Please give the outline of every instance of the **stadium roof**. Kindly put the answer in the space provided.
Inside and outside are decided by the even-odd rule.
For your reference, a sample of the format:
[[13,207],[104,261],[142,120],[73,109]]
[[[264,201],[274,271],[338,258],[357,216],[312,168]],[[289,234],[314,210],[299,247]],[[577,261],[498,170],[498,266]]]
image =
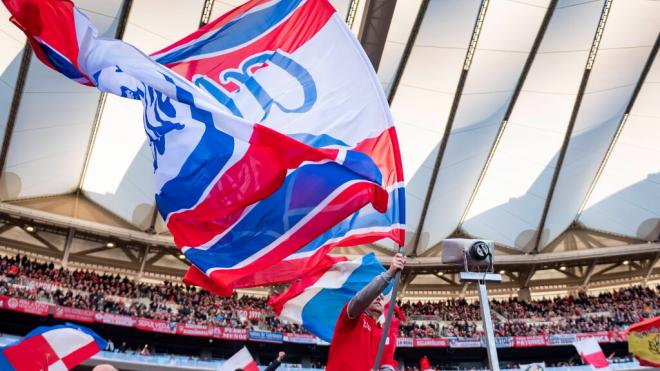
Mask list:
[[[416,256],[434,256],[446,237],[469,236],[495,240],[504,254],[551,253],[596,247],[634,244],[660,240],[660,62],[656,61],[660,26],[660,2],[636,0],[398,0],[330,0],[358,36],[375,66],[391,105],[401,147],[407,190],[408,250]],[[10,214],[29,208],[103,224],[129,232],[145,231],[166,242],[168,233],[155,210],[151,152],[143,132],[141,103],[106,95],[74,83],[46,68],[26,48],[25,37],[9,21],[5,8],[0,9],[0,138],[5,137],[0,152],[0,199],[19,208],[7,209]],[[149,54],[171,43],[244,1],[236,0],[75,0],[104,36],[121,38]],[[393,246],[383,243],[372,247],[387,253]]]

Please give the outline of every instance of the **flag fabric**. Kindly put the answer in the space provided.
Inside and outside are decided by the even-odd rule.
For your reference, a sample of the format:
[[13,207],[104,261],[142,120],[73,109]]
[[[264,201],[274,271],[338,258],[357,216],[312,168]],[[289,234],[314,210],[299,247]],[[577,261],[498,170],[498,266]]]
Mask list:
[[[383,214],[369,204],[317,236],[282,261],[235,282],[235,287],[255,286],[268,283],[289,282],[306,274],[307,270],[319,263],[330,249],[340,246],[351,246],[387,238],[402,246],[404,241],[405,221],[403,175],[396,134],[388,105],[372,66],[355,37],[327,0],[299,0],[277,1],[253,0],[233,10],[185,38],[152,55],[155,60],[177,72],[214,97],[220,106],[233,115],[257,122],[316,148],[331,148],[355,151],[374,160],[389,196],[387,207]],[[194,247],[185,251],[186,256],[195,264],[184,277],[186,282],[217,290],[213,285],[220,281],[227,256],[222,244],[209,245],[201,243],[217,238],[218,228],[212,220],[174,215],[165,221],[181,245]],[[291,219],[309,213],[309,204],[298,208],[297,194],[290,192],[291,201],[296,204],[279,223],[291,223]],[[258,207],[245,213],[240,223],[262,215]],[[188,218],[186,223],[179,223],[181,218]]]
[[105,348],[107,342],[86,327],[68,324],[48,327],[39,327],[29,333],[21,340],[13,344],[0,348],[0,369],[4,371],[46,371],[57,371],[68,370],[90,358]]
[[591,337],[576,342],[573,344],[584,362],[590,365],[597,370],[610,370],[610,367],[606,357],[598,343],[596,338]]
[[234,371],[238,369],[241,369],[245,371],[259,371],[259,368],[247,348],[243,346],[243,348],[222,364],[219,371]]
[[422,357],[420,361],[420,367],[421,371],[433,371],[433,368],[432,368],[427,356],[426,355]]
[[629,327],[626,331],[628,335],[628,344],[629,352],[633,354],[639,361],[640,365],[652,367],[660,367],[660,315],[653,318],[640,322]]
[[[354,295],[385,270],[372,252],[360,258],[349,261],[344,258],[336,258],[335,264],[320,266],[298,282],[293,283],[287,291],[270,299],[269,303],[282,320],[301,325],[309,331],[325,341],[331,342],[336,323],[342,310]],[[392,284],[385,290],[385,294],[390,293]]]
[[[392,164],[392,140],[395,135],[386,110],[381,113],[384,131],[365,130],[364,140],[356,140],[349,134],[334,137],[310,130],[298,136],[258,123],[259,118],[236,114],[228,100],[242,107],[242,99],[224,98],[200,81],[194,83],[119,40],[100,39],[90,21],[69,0],[2,0],[12,15],[12,21],[26,33],[36,56],[51,68],[80,83],[95,86],[103,91],[143,102],[144,108],[144,126],[153,152],[157,207],[182,251],[204,277],[204,287],[219,294],[229,294],[234,287],[253,284],[251,277],[296,254],[310,254],[306,249],[335,228],[344,228],[339,235],[334,234],[319,245],[326,248],[346,241],[360,226],[354,213],[367,205],[373,216],[383,213],[393,216],[390,203],[396,202],[399,193],[389,196],[401,180],[397,164]],[[261,80],[244,76],[268,69],[269,62],[277,66],[279,72],[288,71],[295,74],[304,87],[302,108],[292,110],[293,96],[264,98],[264,90],[256,93],[266,112],[273,116],[314,106],[311,96],[318,98],[327,93],[318,85],[315,93],[310,92],[312,80],[292,58],[273,52],[254,65],[251,59],[240,64],[247,69],[223,75],[231,84],[259,85]],[[258,15],[263,23],[278,18],[277,25],[284,25],[281,11],[296,12],[287,4],[303,5],[301,1],[256,1],[233,19],[225,17],[211,25],[219,30],[199,36],[210,43],[217,39],[233,43],[229,50],[263,39],[255,22],[241,23]],[[304,128],[333,125],[332,121],[310,115],[281,119]],[[159,61],[185,73],[183,62],[176,62],[171,55],[184,56],[188,44],[175,44]],[[347,121],[361,120],[350,108],[333,113],[347,115]],[[369,225],[351,244],[380,229]],[[232,30],[242,37],[252,36],[248,41],[222,34],[223,30]],[[323,0],[308,0],[304,4],[316,4],[330,13]],[[388,173],[381,170],[382,161],[396,170]],[[285,89],[294,89],[280,81],[271,81]],[[203,45],[193,44],[192,50],[206,50]],[[372,155],[367,149],[387,148]]]
[[520,365],[519,370],[522,371],[545,371],[546,367],[544,362],[540,363],[534,363],[522,365]]

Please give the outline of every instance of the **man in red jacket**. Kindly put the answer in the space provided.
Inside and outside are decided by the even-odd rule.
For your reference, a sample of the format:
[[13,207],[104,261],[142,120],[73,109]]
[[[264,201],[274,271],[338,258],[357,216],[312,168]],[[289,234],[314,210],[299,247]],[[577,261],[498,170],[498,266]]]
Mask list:
[[[385,302],[382,293],[395,275],[398,270],[402,270],[405,264],[406,257],[397,253],[393,258],[389,270],[376,277],[366,286],[355,295],[343,309],[338,319],[330,348],[326,371],[368,371],[373,368],[383,330],[379,318],[383,313]],[[388,341],[389,350],[380,365],[379,371],[394,370],[396,365],[393,364],[393,350],[396,346],[396,331],[390,331]]]

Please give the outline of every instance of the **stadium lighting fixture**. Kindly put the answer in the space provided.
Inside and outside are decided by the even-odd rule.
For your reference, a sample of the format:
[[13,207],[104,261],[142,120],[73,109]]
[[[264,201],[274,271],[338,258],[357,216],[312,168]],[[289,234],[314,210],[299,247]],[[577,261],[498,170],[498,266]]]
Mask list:
[[184,254],[180,254],[179,257],[181,260],[185,260],[186,258],[186,256]]
[[563,265],[561,266],[560,266],[559,270],[562,271],[566,271],[567,267]]
[[437,276],[443,276],[444,274],[444,272],[439,272],[438,271]]
[[500,269],[499,274],[504,274],[507,272],[505,270],[501,270]]
[[630,262],[628,260],[624,260],[623,263],[623,265],[629,265]]
[[107,242],[106,245],[106,247],[111,248],[115,247],[115,244],[112,242]]
[[460,282],[467,283],[473,282],[477,284],[479,297],[479,301],[485,336],[489,367],[493,371],[500,371],[493,326],[490,309],[486,284],[487,282],[496,283],[502,282],[501,274],[504,270],[500,271],[500,274],[494,273],[494,241],[488,241],[465,239],[447,239],[443,241],[443,248],[442,263],[464,267],[464,271],[459,273]]
[[27,232],[34,232],[35,230],[36,229],[32,226],[26,226],[26,228],[25,228]]

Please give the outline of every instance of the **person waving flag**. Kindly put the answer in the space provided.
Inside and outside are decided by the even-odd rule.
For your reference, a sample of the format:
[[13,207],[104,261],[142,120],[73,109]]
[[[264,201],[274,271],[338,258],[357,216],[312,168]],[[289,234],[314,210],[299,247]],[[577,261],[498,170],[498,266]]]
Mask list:
[[[47,65],[75,81],[119,96],[142,101],[144,108],[144,127],[152,149],[157,206],[177,245],[194,266],[185,279],[219,294],[229,294],[233,288],[290,281],[321,260],[332,247],[366,242],[387,237],[403,243],[403,191],[400,161],[391,119],[373,73],[353,38],[353,44],[346,43],[347,31],[326,0],[252,1],[151,58],[123,41],[100,39],[88,19],[68,0],[2,0],[12,15],[12,21],[26,33],[36,56]],[[332,82],[337,68],[325,61],[331,55],[309,50],[320,45],[331,46],[335,40],[338,47],[328,51],[334,57],[360,62],[350,68],[342,67],[348,77]],[[223,56],[229,64],[196,72],[190,65],[204,66],[199,56]],[[360,93],[364,103],[347,104],[357,100],[353,92]],[[294,39],[305,43],[292,45]],[[258,106],[259,114],[250,110]]]

